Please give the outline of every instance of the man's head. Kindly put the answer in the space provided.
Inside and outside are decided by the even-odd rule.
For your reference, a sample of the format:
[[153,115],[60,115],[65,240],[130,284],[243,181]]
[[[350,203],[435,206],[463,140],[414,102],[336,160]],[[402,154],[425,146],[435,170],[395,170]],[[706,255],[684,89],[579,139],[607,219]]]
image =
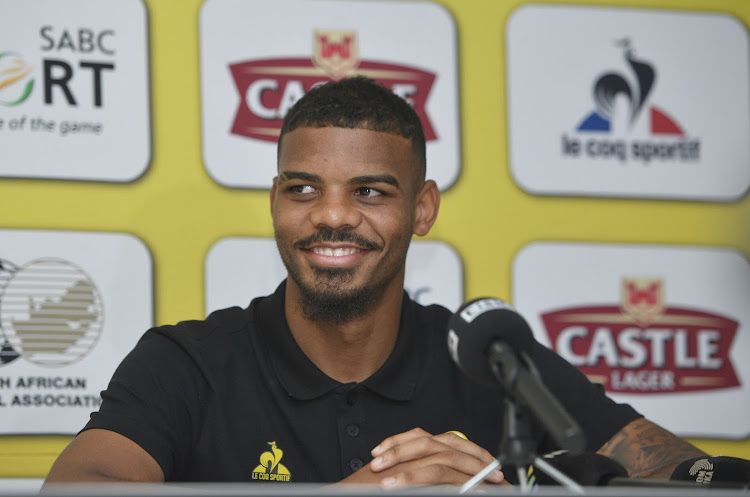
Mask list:
[[299,303],[307,319],[323,322],[347,322],[364,315],[387,296],[400,302],[406,255],[412,234],[426,235],[435,220],[439,203],[439,194],[435,183],[424,179],[424,142],[419,118],[405,101],[368,79],[357,78],[327,84],[311,91],[294,106],[285,120],[278,149],[278,174],[271,191],[271,207],[277,244],[288,273],[287,296]]
[[420,188],[425,179],[426,165],[425,138],[420,118],[413,109],[405,100],[371,79],[360,76],[329,83],[313,88],[291,108],[284,118],[278,145],[279,152],[285,134],[301,127],[332,127],[356,129],[365,129],[398,135],[410,140],[417,165],[415,173]]

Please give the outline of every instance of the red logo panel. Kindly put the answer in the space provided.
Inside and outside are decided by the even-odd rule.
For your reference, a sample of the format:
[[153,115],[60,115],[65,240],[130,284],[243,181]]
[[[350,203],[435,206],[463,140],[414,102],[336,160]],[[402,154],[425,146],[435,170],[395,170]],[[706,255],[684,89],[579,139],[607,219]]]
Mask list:
[[[230,68],[240,97],[240,102],[231,131],[234,134],[271,142],[277,142],[284,116],[293,104],[314,86],[333,80],[333,76],[317,66],[309,58],[277,59],[256,60],[232,64]],[[432,73],[400,65],[360,61],[356,70],[347,75],[363,75],[375,79],[411,104],[421,119],[427,141],[435,140],[437,136],[425,110],[425,105],[435,78]]]
[[657,393],[688,392],[731,388],[741,385],[728,356],[738,327],[738,322],[715,314],[675,307],[665,307],[663,313],[645,326],[617,306],[589,306],[564,309],[543,314],[542,319],[554,350],[578,368],[592,380],[604,384],[607,391],[622,393]]

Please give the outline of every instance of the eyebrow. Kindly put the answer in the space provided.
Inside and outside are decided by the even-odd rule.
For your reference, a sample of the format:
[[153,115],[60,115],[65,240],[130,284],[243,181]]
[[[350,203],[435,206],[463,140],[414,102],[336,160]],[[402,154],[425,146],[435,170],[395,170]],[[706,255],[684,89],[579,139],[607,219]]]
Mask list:
[[[347,182],[351,185],[362,185],[379,183],[383,183],[391,185],[395,187],[399,187],[399,182],[395,177],[389,174],[383,174],[381,175],[369,175],[359,176],[352,178]],[[324,182],[322,177],[318,175],[300,171],[285,171],[279,175],[279,182],[283,182],[293,180],[300,180],[318,184]]]
[[307,181],[313,183],[322,183],[323,179],[318,175],[304,172],[296,171],[285,171],[279,175],[279,182],[282,182],[290,180],[300,180]]
[[399,183],[395,177],[386,173],[381,175],[368,175],[355,177],[349,180],[349,184],[354,185],[360,185],[378,183],[385,183],[391,185],[395,187],[399,187]]

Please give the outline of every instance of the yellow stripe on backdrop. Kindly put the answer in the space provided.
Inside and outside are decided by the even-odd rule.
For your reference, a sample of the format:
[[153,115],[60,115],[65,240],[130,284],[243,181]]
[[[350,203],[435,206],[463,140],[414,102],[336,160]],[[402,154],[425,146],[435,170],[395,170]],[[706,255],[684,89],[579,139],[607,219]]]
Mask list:
[[[154,259],[155,323],[160,324],[204,316],[204,262],[208,249],[220,238],[231,236],[271,237],[268,192],[225,188],[212,181],[202,164],[198,22],[201,0],[146,0],[149,27],[151,95],[153,134],[151,165],[143,177],[133,183],[117,184],[41,180],[9,179],[0,182],[0,228],[132,232],[150,248]],[[583,198],[539,197],[523,192],[513,181],[508,166],[505,91],[505,22],[522,1],[440,0],[455,18],[458,30],[463,171],[455,185],[443,195],[440,219],[428,238],[449,242],[461,255],[465,264],[466,299],[488,294],[511,298],[510,263],[521,247],[535,240],[557,240],[731,246],[750,256],[750,197],[731,203]],[[0,477],[42,477],[71,438],[56,436],[0,436]],[[650,8],[681,9],[728,13],[750,26],[750,3],[743,0],[609,0],[606,5]],[[708,452],[750,458],[750,441],[699,440],[693,442]],[[13,14],[5,11],[1,23],[13,22]],[[579,1],[575,4],[602,5],[600,1]]]

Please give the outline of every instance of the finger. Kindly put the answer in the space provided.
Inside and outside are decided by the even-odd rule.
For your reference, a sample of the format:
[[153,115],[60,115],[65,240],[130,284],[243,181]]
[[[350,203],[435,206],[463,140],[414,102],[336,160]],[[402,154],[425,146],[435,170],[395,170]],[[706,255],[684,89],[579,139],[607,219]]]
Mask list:
[[[373,460],[370,464],[373,470],[377,472],[394,466],[403,463],[419,459],[441,452],[453,450],[450,446],[437,440],[433,437],[427,435],[409,439],[401,438],[402,443],[398,443],[382,450]],[[381,447],[385,446],[381,443]],[[453,435],[450,436],[457,438]]]
[[389,437],[382,441],[379,445],[372,449],[371,453],[373,456],[377,456],[386,450],[396,445],[399,445],[412,440],[422,437],[428,437],[432,436],[430,433],[420,428],[415,428],[411,430]]
[[[420,466],[438,465],[454,469],[465,474],[467,479],[485,468],[485,467],[495,459],[486,451],[477,445],[450,434],[431,437],[420,437],[392,447],[388,449],[370,463],[370,467],[373,472],[378,473],[389,469],[393,470],[402,471],[406,468],[414,468]],[[489,481],[499,483],[504,479],[503,473],[499,470],[487,476]],[[442,442],[438,439],[454,444],[454,446]]]
[[[380,481],[381,486],[385,488],[394,488],[409,485],[444,484],[461,485],[470,479],[471,475],[455,468],[437,463],[433,464],[421,465],[414,465],[411,467],[405,467],[403,472],[395,473]],[[500,478],[494,477],[494,471],[491,479],[489,476],[486,480],[495,483],[500,483],[504,480],[500,472]]]
[[484,462],[485,465],[490,463],[495,460],[495,457],[482,447],[466,439],[456,435],[452,432],[447,432],[433,437],[436,440],[457,450],[470,454]]

